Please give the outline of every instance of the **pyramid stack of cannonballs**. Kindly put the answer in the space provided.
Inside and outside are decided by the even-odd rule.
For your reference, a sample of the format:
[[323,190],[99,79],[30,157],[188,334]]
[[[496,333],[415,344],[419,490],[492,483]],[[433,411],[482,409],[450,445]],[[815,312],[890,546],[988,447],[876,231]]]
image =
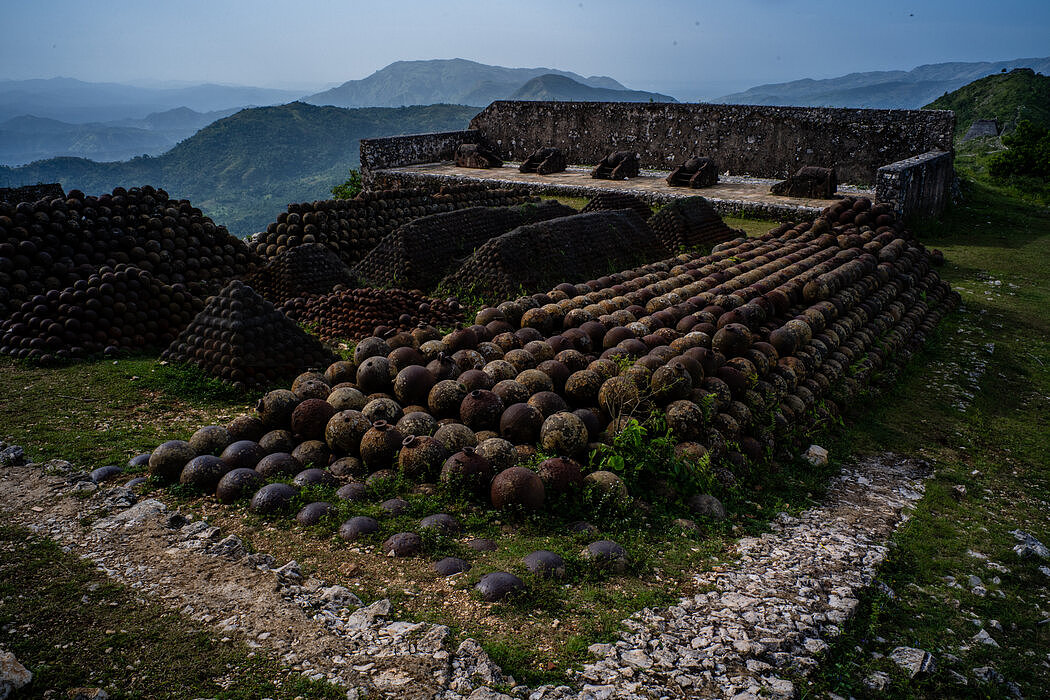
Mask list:
[[316,243],[325,246],[351,267],[357,263],[387,235],[404,224],[422,216],[474,206],[503,206],[523,203],[534,199],[522,191],[514,189],[491,189],[476,185],[450,187],[436,193],[418,189],[369,190],[350,200],[332,200],[290,204],[251,244],[251,250],[261,257],[271,259],[291,248],[308,243]]
[[509,297],[521,289],[540,290],[567,278],[586,278],[602,270],[619,268],[634,262],[660,259],[668,255],[641,218],[633,211],[624,209],[586,213],[525,225],[490,240],[480,247],[456,270],[443,279],[438,287],[448,290],[458,290],[490,300]]
[[726,225],[718,214],[705,198],[698,196],[676,199],[664,206],[647,221],[650,227],[668,251],[672,252],[702,246],[708,246],[726,241],[744,235],[742,231],[735,230]]
[[241,390],[267,387],[312,367],[322,367],[334,360],[333,354],[316,339],[306,333],[243,282],[235,279],[213,297],[163,353],[162,359],[196,365],[209,375],[220,379]]
[[451,270],[457,261],[473,253],[476,247],[521,225],[576,214],[575,210],[553,201],[508,207],[475,207],[422,217],[406,224],[384,238],[352,271],[365,284],[377,286],[397,286],[430,290]]
[[51,290],[25,301],[0,327],[0,352],[19,358],[43,363],[100,353],[111,355],[130,349],[166,347],[203,305],[181,285],[168,286],[148,272],[133,266],[120,264],[115,269],[106,267],[62,290]]
[[581,214],[596,211],[606,211],[622,209],[631,209],[635,211],[644,219],[649,219],[653,212],[650,206],[638,197],[630,193],[613,191],[604,191],[594,195],[581,210]]
[[322,340],[353,340],[374,335],[382,336],[398,330],[409,330],[420,324],[439,326],[447,326],[464,318],[460,305],[453,298],[444,300],[427,297],[418,292],[401,289],[355,288],[317,296],[293,298],[280,308],[287,316],[297,322],[311,326]]
[[354,286],[354,276],[342,260],[327,248],[317,243],[308,243],[288,249],[268,261],[265,265],[251,273],[245,280],[257,293],[278,306],[295,297],[325,294],[340,286]]
[[[222,286],[226,281],[247,271],[251,261],[246,245],[204,216],[186,200],[172,200],[165,191],[148,186],[137,188],[115,188],[112,193],[94,197],[73,189],[67,196],[33,202],[0,203],[0,318],[6,318],[16,311],[30,314],[43,303],[40,297],[55,293],[61,295],[106,267],[111,275],[120,266],[131,266],[151,275],[152,280],[179,293],[181,308],[172,310],[163,322],[172,321],[182,310],[196,311],[180,299],[183,294],[199,297]],[[52,352],[32,354],[38,356],[79,356],[86,346],[49,340]],[[139,308],[172,305],[170,289],[162,292],[166,299],[146,300],[140,295],[155,287],[152,282],[137,290]],[[154,330],[121,334],[120,348],[140,337],[146,347],[161,341],[145,339],[158,333]],[[134,326],[141,321],[122,318]],[[98,337],[91,347],[106,341]],[[61,314],[72,309],[54,309]],[[31,309],[22,308],[32,300]]]
[[[548,292],[519,297],[479,311],[474,323],[442,334],[429,325],[359,342],[352,360],[336,361],[323,373],[300,374],[289,390],[274,390],[262,398],[255,414],[229,425],[206,485],[224,502],[255,493],[252,508],[264,513],[286,508],[302,483],[344,483],[346,497],[368,497],[367,481],[399,473],[412,482],[442,485],[497,508],[544,509],[549,494],[580,497],[588,484],[624,491],[612,475],[587,465],[588,453],[613,438],[629,419],[662,414],[682,460],[709,459],[726,484],[764,466],[780,448],[797,448],[809,431],[827,423],[882,382],[891,382],[958,298],[932,269],[930,256],[886,207],[863,199],[844,199],[812,221],[784,225],[764,235],[721,245],[708,255],[684,254],[639,268],[583,282],[559,284]],[[182,479],[206,442],[203,435],[196,443],[166,443],[155,451],[149,467],[161,477]],[[521,462],[540,449],[552,457],[530,469]],[[668,484],[684,498],[689,484]],[[298,473],[293,485],[277,484]]]

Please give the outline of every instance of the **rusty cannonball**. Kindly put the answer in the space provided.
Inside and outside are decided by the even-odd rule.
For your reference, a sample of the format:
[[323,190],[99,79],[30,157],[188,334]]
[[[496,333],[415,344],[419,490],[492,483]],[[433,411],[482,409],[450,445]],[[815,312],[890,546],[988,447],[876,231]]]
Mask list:
[[189,461],[195,458],[197,454],[187,441],[173,440],[161,444],[152,452],[148,463],[150,475],[156,477],[162,481],[169,482],[178,479],[183,469]]
[[229,434],[231,441],[245,440],[258,441],[268,430],[265,424],[257,417],[248,415],[241,415],[236,418],[226,426],[227,431]]
[[388,397],[381,396],[379,397],[371,398],[361,411],[364,416],[372,423],[381,420],[393,425],[397,423],[403,416],[403,411],[398,402]]
[[545,391],[554,391],[554,384],[550,376],[539,369],[528,369],[521,372],[516,376],[515,380],[525,386],[529,390],[530,395]]
[[295,447],[296,442],[290,430],[282,430],[272,430],[261,437],[259,441],[260,446],[266,454],[270,454],[280,452],[290,452]]
[[551,495],[576,493],[581,489],[584,482],[584,477],[581,465],[574,460],[564,457],[553,457],[545,460],[538,465],[537,471],[547,490]]
[[485,430],[497,430],[504,406],[501,398],[492,391],[478,389],[468,393],[463,399],[460,405],[459,415],[462,422],[474,431]]
[[640,400],[640,394],[637,384],[627,377],[623,376],[616,376],[605,381],[600,388],[598,395],[598,403],[601,409],[608,415],[612,417],[631,413],[637,406]]
[[513,466],[501,472],[493,478],[490,488],[490,496],[493,506],[499,509],[516,506],[532,511],[542,508],[545,498],[545,490],[543,482],[537,473],[525,467],[519,466]]
[[531,394],[527,387],[514,379],[504,379],[496,383],[492,388],[493,393],[498,395],[506,407],[515,403],[520,403],[527,402]]
[[201,490],[209,492],[213,491],[223,475],[230,471],[222,459],[210,454],[204,454],[189,461],[181,472],[179,480],[181,484],[192,486]]
[[566,399],[572,406],[590,406],[596,404],[603,381],[601,375],[591,369],[583,369],[570,374],[565,382],[563,392]]
[[543,416],[539,409],[527,403],[517,403],[511,405],[504,410],[500,418],[499,431],[502,437],[514,444],[533,444],[538,440],[541,427],[543,423]]
[[429,392],[426,403],[428,408],[433,415],[440,418],[459,415],[460,406],[468,391],[464,385],[453,379],[446,379],[436,383]]
[[406,436],[415,435],[433,435],[438,426],[437,420],[429,413],[422,411],[414,411],[405,414],[396,424],[395,426],[399,432]]
[[507,440],[499,437],[489,437],[479,442],[476,448],[477,453],[489,461],[493,466],[494,471],[498,472],[515,465],[519,459],[513,444]]
[[370,469],[381,469],[388,468],[394,464],[404,438],[402,434],[397,431],[395,427],[383,421],[376,421],[362,437],[360,445],[360,456],[365,466]]
[[298,488],[282,483],[272,483],[261,487],[252,497],[249,507],[252,512],[259,514],[270,514],[286,510],[290,507],[292,501],[298,492]]
[[457,377],[457,381],[464,385],[469,392],[478,389],[491,390],[495,383],[490,375],[479,369],[468,369],[462,373]]
[[442,466],[439,479],[441,483],[452,489],[460,489],[473,494],[485,493],[492,478],[493,472],[490,462],[483,457],[477,454],[473,447],[466,447],[448,457]]
[[331,404],[336,411],[351,410],[362,410],[368,401],[365,395],[356,387],[340,387],[334,388],[325,401]]
[[526,403],[538,409],[542,415],[546,418],[556,413],[569,410],[569,406],[561,396],[551,391],[542,391],[531,395]]
[[290,421],[292,432],[301,438],[314,440],[323,438],[326,425],[335,413],[335,408],[324,399],[312,398],[303,401],[293,410]]
[[393,383],[394,394],[402,404],[425,404],[428,400],[429,394],[436,383],[435,377],[426,368],[419,365],[410,365],[399,371],[396,376]]
[[357,368],[357,384],[361,391],[366,394],[387,392],[391,387],[393,377],[391,364],[385,356],[374,356],[366,358]]
[[265,453],[261,446],[256,442],[248,440],[239,440],[228,445],[222,452],[220,456],[223,461],[232,469],[243,468],[254,468],[257,464],[265,455]]
[[450,454],[441,442],[434,437],[423,435],[409,435],[403,439],[402,444],[398,457],[398,465],[402,473],[407,477],[415,481],[428,481],[437,477],[443,464]]

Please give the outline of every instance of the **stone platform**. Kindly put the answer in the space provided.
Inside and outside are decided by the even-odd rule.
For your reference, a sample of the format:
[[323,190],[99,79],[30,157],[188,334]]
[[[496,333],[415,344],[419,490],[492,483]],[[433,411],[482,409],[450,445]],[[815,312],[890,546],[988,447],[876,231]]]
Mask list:
[[[680,197],[704,196],[721,215],[776,220],[791,220],[813,217],[835,200],[800,198],[772,195],[769,188],[778,180],[737,176],[721,176],[720,181],[711,187],[696,189],[667,186],[667,171],[642,170],[639,177],[616,181],[591,179],[589,167],[570,167],[564,172],[548,175],[518,172],[518,163],[507,163],[503,167],[485,170],[458,167],[449,162],[401,166],[375,171],[377,179],[398,181],[406,186],[432,186],[436,182],[454,184],[482,182],[528,188],[539,196],[591,197],[598,193],[611,190],[630,193],[652,204],[664,203]],[[841,184],[837,192],[841,196],[866,196],[874,199],[874,191]]]

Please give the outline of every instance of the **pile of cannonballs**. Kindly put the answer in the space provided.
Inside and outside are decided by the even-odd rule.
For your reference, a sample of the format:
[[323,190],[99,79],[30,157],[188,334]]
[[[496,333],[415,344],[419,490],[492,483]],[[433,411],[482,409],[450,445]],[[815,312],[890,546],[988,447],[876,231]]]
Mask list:
[[[579,499],[588,487],[626,499],[633,494],[616,475],[587,467],[589,451],[608,443],[632,419],[662,412],[682,460],[710,459],[727,484],[763,467],[778,449],[796,447],[806,432],[832,419],[878,380],[891,382],[958,298],[931,268],[931,257],[887,207],[860,198],[839,201],[813,220],[783,225],[762,236],[719,245],[710,255],[685,254],[639,268],[520,297],[479,311],[474,323],[443,334],[426,325],[358,342],[353,357],[299,376],[288,390],[271,391],[260,400],[255,415],[240,417],[228,426],[203,428],[187,442],[171,441],[158,447],[149,459],[149,470],[159,478],[195,485],[225,502],[251,496],[253,510],[264,515],[289,508],[303,484],[337,485],[336,498],[368,498],[371,483],[398,475],[410,483],[451,490],[490,508],[535,511],[545,508],[553,495]],[[383,547],[399,556],[419,552],[419,533],[400,533]],[[594,561],[625,562],[613,543],[595,544]],[[373,525],[357,519],[340,530],[349,540],[366,534]],[[296,516],[311,524],[332,505],[308,504]],[[453,528],[446,515],[436,514],[428,526]],[[408,506],[400,498],[381,504],[392,513]],[[671,499],[682,484],[666,484]]]

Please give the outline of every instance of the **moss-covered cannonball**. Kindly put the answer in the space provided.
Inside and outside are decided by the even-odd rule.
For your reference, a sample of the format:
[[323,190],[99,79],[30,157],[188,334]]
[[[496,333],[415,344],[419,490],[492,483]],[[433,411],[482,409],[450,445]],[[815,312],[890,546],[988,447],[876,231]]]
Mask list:
[[433,435],[438,426],[437,420],[429,413],[422,411],[416,411],[406,414],[397,422],[395,427],[405,436],[412,435]]
[[327,444],[320,440],[308,440],[302,442],[294,448],[291,454],[299,460],[303,465],[312,465],[318,467],[324,467],[331,461],[331,451]]
[[257,442],[269,429],[257,416],[241,415],[236,418],[227,425],[226,428],[231,441],[249,440]]
[[363,463],[358,457],[350,456],[344,456],[333,461],[328,467],[329,471],[335,476],[341,478],[359,476],[365,472]]
[[298,491],[295,487],[282,483],[272,483],[262,487],[253,495],[249,507],[252,512],[259,514],[269,514],[287,510]]
[[490,390],[494,385],[494,381],[490,376],[480,369],[468,369],[460,374],[456,379],[467,388],[468,392],[478,389]]
[[335,492],[338,499],[354,502],[364,501],[368,499],[370,495],[367,485],[362,482],[357,481],[353,481],[342,486]]
[[371,422],[358,410],[344,410],[332,415],[327,424],[324,433],[325,441],[333,452],[340,454],[357,455],[362,437],[371,426]]
[[517,376],[518,370],[510,363],[502,359],[499,359],[488,362],[481,370],[492,379],[494,385],[504,380],[513,379]]
[[598,405],[608,415],[612,417],[631,413],[637,406],[640,400],[640,393],[637,384],[627,377],[621,376],[616,376],[605,381],[600,388],[598,395]]
[[325,401],[331,404],[336,411],[350,410],[354,410],[358,411],[362,410],[368,401],[365,395],[359,389],[352,387],[341,387],[333,389]]
[[427,398],[427,406],[432,414],[439,418],[454,416],[458,416],[461,403],[468,392],[467,388],[461,383],[453,379],[446,379],[436,383],[430,391]]
[[580,464],[574,460],[564,457],[554,457],[545,460],[538,465],[537,472],[549,493],[553,494],[569,494],[578,492],[582,487],[584,480],[583,470]]
[[585,485],[590,486],[603,496],[611,496],[618,500],[626,499],[628,495],[627,489],[622,480],[619,476],[612,472],[604,470],[599,470],[586,475],[584,479]]
[[290,452],[294,449],[296,442],[290,430],[278,429],[269,432],[262,436],[259,441],[260,446],[266,454],[278,452]]
[[256,410],[261,421],[270,429],[286,429],[290,427],[292,413],[302,400],[294,392],[283,389],[278,389],[267,393],[257,403]]
[[220,458],[209,454],[205,454],[190,460],[183,469],[179,480],[181,484],[192,486],[201,490],[209,492],[213,491],[222,476],[230,470]]
[[473,430],[461,423],[453,423],[440,424],[435,432],[433,437],[439,441],[451,455],[467,447],[476,447],[477,443],[476,435]]
[[489,461],[493,466],[494,470],[498,472],[517,464],[518,456],[513,444],[507,440],[499,437],[491,437],[479,442],[476,448],[477,453]]
[[540,430],[540,443],[545,451],[559,455],[578,455],[585,451],[589,440],[587,428],[582,419],[572,413],[566,412],[560,412],[548,416],[544,421]]
[[543,391],[554,391],[554,385],[550,376],[538,369],[528,369],[519,373],[515,379],[529,390],[530,395]]
[[319,399],[324,400],[330,395],[332,388],[327,382],[322,379],[310,379],[299,384],[295,392],[295,396],[301,400],[314,399]]
[[367,337],[358,342],[354,350],[354,361],[356,365],[360,366],[366,359],[377,356],[382,356],[385,358],[391,350],[388,343],[383,339],[376,337]]
[[163,481],[168,482],[178,479],[187,463],[198,455],[188,442],[180,440],[173,440],[161,444],[153,451],[149,459],[149,474]]
[[394,426],[403,416],[403,410],[400,404],[393,399],[385,396],[371,397],[361,412],[371,422],[384,421]]
[[598,394],[603,382],[602,378],[596,371],[585,369],[571,374],[566,380],[563,392],[566,399],[572,406],[588,406],[597,404]]
[[705,426],[704,412],[698,405],[688,400],[678,400],[668,405],[666,411],[666,421],[673,437],[678,441],[693,441],[699,438]]
[[664,403],[684,399],[690,395],[693,385],[691,376],[683,363],[676,361],[671,362],[659,367],[654,371],[650,379],[650,391],[657,402]]
[[282,452],[280,453],[275,453],[264,456],[255,466],[255,471],[260,475],[268,479],[291,476],[300,472],[304,467],[303,463],[291,454]]
[[308,370],[297,375],[293,381],[290,388],[293,393],[298,393],[301,387],[305,384],[309,382],[319,381],[327,383],[324,374],[318,371]]
[[216,497],[221,503],[229,504],[255,491],[264,481],[263,476],[255,470],[242,468],[229,471],[221,477],[217,484],[215,492]]
[[314,398],[305,400],[298,405],[294,410],[291,417],[291,428],[294,434],[303,439],[315,440],[323,438],[327,424],[335,413],[335,408],[323,399]]
[[492,391],[500,397],[506,407],[513,404],[527,402],[531,394],[530,390],[524,385],[513,379],[506,379],[498,382],[493,386]]
[[444,462],[448,458],[449,453],[441,442],[433,437],[425,435],[408,435],[403,439],[401,448],[398,455],[398,466],[404,475],[414,481],[424,481],[436,478]]

